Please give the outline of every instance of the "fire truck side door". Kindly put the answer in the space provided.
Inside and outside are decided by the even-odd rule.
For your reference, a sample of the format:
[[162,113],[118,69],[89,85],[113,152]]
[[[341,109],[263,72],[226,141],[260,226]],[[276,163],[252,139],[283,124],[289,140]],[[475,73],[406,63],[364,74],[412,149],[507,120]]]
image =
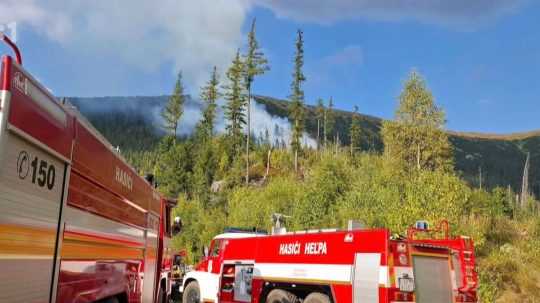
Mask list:
[[142,302],[153,302],[154,298],[154,293],[156,281],[156,275],[160,273],[157,272],[158,239],[159,217],[152,213],[148,213],[147,218],[146,243],[144,261],[143,290],[143,298]]
[[46,151],[37,143],[33,144],[10,131],[6,131],[1,137],[0,168],[0,235],[0,282],[0,302],[47,302],[54,301],[53,273],[58,266],[58,258],[59,236],[63,227],[60,223],[64,199],[64,195],[69,166],[63,161]]
[[221,272],[221,255],[223,240],[219,239],[217,239],[212,242],[208,258],[208,269],[207,267],[208,272],[218,274]]

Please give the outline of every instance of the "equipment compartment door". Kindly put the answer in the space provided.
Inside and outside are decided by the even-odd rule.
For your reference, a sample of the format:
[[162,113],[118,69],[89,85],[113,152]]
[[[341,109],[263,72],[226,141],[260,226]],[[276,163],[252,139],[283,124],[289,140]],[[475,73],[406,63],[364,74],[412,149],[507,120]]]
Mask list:
[[415,280],[416,298],[416,303],[429,303],[433,302],[444,303],[449,303],[453,302],[452,295],[452,284],[451,282],[449,258],[443,255],[441,257],[433,256],[413,255],[413,264]]
[[157,261],[159,217],[149,212],[147,219],[146,241],[144,265],[143,284],[143,295],[142,302],[154,302],[156,278],[160,271],[157,268]]
[[236,265],[235,268],[234,293],[234,301],[245,302],[251,302],[252,287],[253,271],[253,265]]
[[64,197],[66,178],[68,167],[66,163],[50,153],[38,143],[31,143],[8,129],[0,137],[0,274],[0,302],[8,302],[13,303],[50,302],[55,292],[54,273],[55,261],[59,259],[56,253],[62,226],[60,222]]

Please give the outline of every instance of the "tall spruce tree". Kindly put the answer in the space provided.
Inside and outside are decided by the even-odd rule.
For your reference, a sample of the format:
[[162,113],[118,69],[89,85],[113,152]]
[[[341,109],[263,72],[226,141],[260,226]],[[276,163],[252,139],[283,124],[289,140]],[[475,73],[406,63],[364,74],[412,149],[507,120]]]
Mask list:
[[205,86],[201,88],[201,92],[200,97],[206,105],[203,111],[203,116],[196,129],[196,148],[192,180],[194,193],[205,206],[208,203],[210,198],[210,187],[217,169],[217,159],[213,144],[213,136],[217,105],[217,101],[221,94],[219,90],[219,78],[216,67],[214,66],[210,79]]
[[324,120],[324,116],[325,108],[323,99],[319,98],[317,101],[316,113],[317,125],[317,150],[321,149],[320,148],[321,142],[320,138],[321,132],[321,126],[323,126]]
[[358,112],[358,106],[354,105],[354,111],[352,116],[350,128],[349,128],[351,156],[353,156],[356,150],[358,150],[360,143],[361,136],[360,119]]
[[251,114],[250,110],[251,98],[251,90],[255,77],[263,74],[269,70],[268,62],[260,48],[257,40],[255,31],[256,25],[256,19],[254,18],[252,22],[251,29],[248,35],[248,45],[247,52],[244,56],[244,77],[247,93],[247,125],[246,148],[246,183],[249,184],[249,168],[250,164],[249,159],[250,146],[251,128]]
[[405,83],[404,88],[399,97],[399,105],[395,115],[395,121],[384,121],[382,132],[387,159],[392,160],[394,165],[399,165],[408,171],[424,169],[433,170],[452,170],[453,164],[452,149],[448,139],[448,135],[444,132],[445,118],[444,111],[436,105],[432,94],[427,87],[425,81],[419,73],[412,71]]
[[324,144],[326,148],[327,142],[329,139],[331,143],[334,138],[335,116],[333,109],[334,105],[332,96],[331,98],[330,96],[328,107],[325,112],[324,135]]
[[291,101],[289,108],[290,117],[293,122],[292,136],[291,141],[291,146],[294,153],[294,163],[295,171],[298,171],[298,154],[301,148],[301,140],[304,129],[305,118],[304,99],[304,92],[302,88],[302,85],[306,78],[302,70],[304,64],[303,33],[300,29],[297,32],[297,37],[295,45],[296,47],[294,63],[293,78],[291,85],[291,93],[290,97]]
[[179,122],[179,120],[183,114],[183,109],[185,101],[184,90],[182,79],[182,73],[179,71],[178,75],[174,90],[161,114],[164,120],[164,127],[174,139],[175,142],[176,140]]
[[205,86],[201,88],[201,92],[200,96],[201,100],[205,103],[205,108],[203,111],[203,115],[202,119],[197,127],[196,136],[199,141],[205,142],[212,138],[214,131],[215,117],[216,119],[217,100],[221,97],[221,93],[219,90],[219,77],[217,72],[217,68],[214,66],[211,77]]
[[243,126],[246,124],[245,113],[246,102],[245,87],[243,79],[244,64],[240,57],[240,53],[238,50],[234,59],[226,74],[229,83],[224,87],[225,91],[225,100],[227,101],[224,107],[224,116],[228,123],[226,128],[228,135],[231,140],[231,145],[234,152],[237,156],[240,149],[243,135],[242,132]]

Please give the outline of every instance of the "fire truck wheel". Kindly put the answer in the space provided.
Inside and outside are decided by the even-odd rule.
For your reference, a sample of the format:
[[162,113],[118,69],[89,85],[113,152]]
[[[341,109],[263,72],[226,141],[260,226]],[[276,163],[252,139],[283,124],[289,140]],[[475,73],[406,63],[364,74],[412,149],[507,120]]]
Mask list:
[[297,297],[293,294],[287,291],[279,289],[273,289],[268,295],[266,301],[266,303],[294,303],[297,301]]
[[197,282],[193,281],[188,284],[184,290],[183,294],[182,303],[200,303],[200,292],[199,285]]
[[119,301],[117,297],[113,297],[109,298],[103,301],[99,301],[102,303],[119,303]]
[[303,302],[304,303],[330,303],[330,300],[328,296],[324,294],[316,292],[312,292],[314,293],[309,294]]
[[158,296],[158,303],[167,303],[166,294],[164,289],[162,288],[164,287],[159,287]]

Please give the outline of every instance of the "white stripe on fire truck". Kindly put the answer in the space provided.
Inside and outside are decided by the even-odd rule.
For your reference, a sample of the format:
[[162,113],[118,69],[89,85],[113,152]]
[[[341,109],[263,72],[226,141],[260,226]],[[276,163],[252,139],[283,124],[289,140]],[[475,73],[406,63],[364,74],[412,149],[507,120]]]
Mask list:
[[296,263],[292,264],[282,263],[256,263],[254,274],[257,277],[276,280],[287,279],[307,281],[326,281],[334,283],[351,283],[352,273],[352,265],[316,264],[300,264]]
[[387,288],[391,286],[390,280],[389,277],[389,273],[388,266],[380,266],[379,269],[379,284],[381,287],[385,287]]
[[[282,263],[256,263],[255,266],[254,276],[262,279],[277,280],[287,280],[323,282],[334,283],[344,283],[348,284],[352,283],[352,279],[353,265],[323,264],[300,264],[296,263],[292,264]],[[388,266],[379,266],[379,285],[383,287],[389,287],[388,270]]]

